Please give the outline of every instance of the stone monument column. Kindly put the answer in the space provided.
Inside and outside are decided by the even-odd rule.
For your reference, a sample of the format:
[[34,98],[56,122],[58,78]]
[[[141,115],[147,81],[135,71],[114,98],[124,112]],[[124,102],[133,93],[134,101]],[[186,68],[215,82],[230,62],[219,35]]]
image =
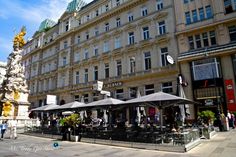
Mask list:
[[28,108],[30,104],[28,101],[28,96],[29,92],[28,88],[24,74],[24,69],[21,63],[22,55],[21,56],[22,48],[25,43],[24,38],[23,38],[26,33],[26,31],[25,27],[22,27],[21,32],[14,37],[14,41],[13,50],[10,54],[8,58],[6,73],[5,78],[3,81],[2,86],[0,90],[1,96],[1,107],[2,111],[1,116],[2,119],[29,119],[28,114],[29,116],[28,109]]

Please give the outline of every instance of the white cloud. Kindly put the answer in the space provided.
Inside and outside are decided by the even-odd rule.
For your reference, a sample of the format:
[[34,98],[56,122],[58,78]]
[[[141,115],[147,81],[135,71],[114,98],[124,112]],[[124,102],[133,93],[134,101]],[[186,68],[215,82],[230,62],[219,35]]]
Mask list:
[[[16,16],[17,17],[32,23],[38,24],[42,21],[47,18],[51,19],[57,22],[57,21],[66,9],[67,6],[69,2],[73,1],[71,0],[42,0],[42,3],[40,3],[37,5],[32,5],[32,3],[29,4],[25,3],[18,3],[21,1],[7,1],[3,2],[5,6],[1,12],[0,13],[0,17]],[[84,1],[88,3],[92,1],[93,0],[86,0]]]

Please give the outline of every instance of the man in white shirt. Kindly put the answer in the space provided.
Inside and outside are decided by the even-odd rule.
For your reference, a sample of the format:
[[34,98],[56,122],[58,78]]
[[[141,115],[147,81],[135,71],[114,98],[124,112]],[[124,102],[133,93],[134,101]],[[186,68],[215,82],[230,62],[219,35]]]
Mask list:
[[10,138],[12,139],[16,139],[17,137],[17,122],[14,118],[10,123]]

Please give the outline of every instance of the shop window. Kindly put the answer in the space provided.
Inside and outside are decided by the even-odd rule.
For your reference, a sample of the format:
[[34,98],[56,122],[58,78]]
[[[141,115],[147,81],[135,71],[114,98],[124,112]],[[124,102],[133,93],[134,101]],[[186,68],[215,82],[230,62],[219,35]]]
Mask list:
[[129,98],[136,98],[137,96],[137,89],[139,88],[135,87],[131,87],[130,89],[129,87]]
[[166,83],[162,83],[162,91],[166,93],[173,93],[173,89],[172,82],[164,82]]
[[124,93],[123,89],[117,89],[116,92],[116,98],[119,99],[124,99]]
[[145,85],[145,95],[148,95],[154,93],[154,84],[148,84],[150,85]]
[[192,64],[192,69],[193,77],[195,81],[199,80],[203,80],[216,78],[220,78],[221,76],[220,64],[218,60],[215,58],[210,58],[206,59],[197,61],[193,61]]

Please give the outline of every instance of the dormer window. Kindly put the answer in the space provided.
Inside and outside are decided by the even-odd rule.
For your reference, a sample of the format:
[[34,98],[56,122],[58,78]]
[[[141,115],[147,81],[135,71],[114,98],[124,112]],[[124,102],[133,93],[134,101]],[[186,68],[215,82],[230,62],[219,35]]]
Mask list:
[[108,3],[105,7],[105,10],[108,11],[109,10],[109,6]]
[[120,4],[120,0],[116,0],[116,5],[119,6]]
[[66,21],[65,30],[66,31],[70,30],[69,29],[69,21]]

